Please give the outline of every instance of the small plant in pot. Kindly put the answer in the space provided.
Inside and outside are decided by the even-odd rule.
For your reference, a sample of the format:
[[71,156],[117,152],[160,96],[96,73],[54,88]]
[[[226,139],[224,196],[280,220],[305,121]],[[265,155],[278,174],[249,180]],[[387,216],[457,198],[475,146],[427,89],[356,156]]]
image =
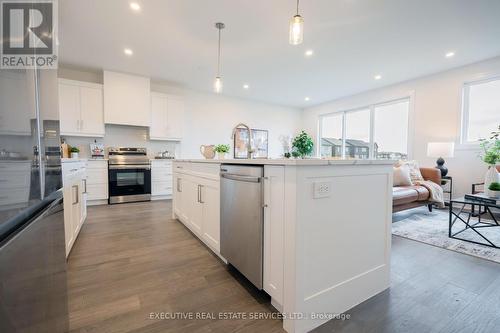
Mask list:
[[496,198],[500,198],[500,183],[498,182],[493,182],[489,185],[488,190],[489,188],[489,196],[492,197]]
[[71,147],[70,151],[71,155],[71,158],[78,158],[79,156],[79,152],[80,152],[79,148],[75,147]]
[[314,144],[312,139],[305,131],[301,131],[294,139],[292,143],[292,155],[293,157],[297,157],[304,158],[311,155],[313,151],[313,148]]
[[224,159],[226,154],[229,152],[230,148],[230,146],[226,144],[219,144],[214,147],[214,150],[217,154],[218,159]]

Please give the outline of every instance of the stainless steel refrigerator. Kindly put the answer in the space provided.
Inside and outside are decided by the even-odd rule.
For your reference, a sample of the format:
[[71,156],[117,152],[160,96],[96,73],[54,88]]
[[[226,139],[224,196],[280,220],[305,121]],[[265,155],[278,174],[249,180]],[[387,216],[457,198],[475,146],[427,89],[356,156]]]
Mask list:
[[57,70],[0,70],[0,332],[68,332],[68,309],[62,188],[57,85]]

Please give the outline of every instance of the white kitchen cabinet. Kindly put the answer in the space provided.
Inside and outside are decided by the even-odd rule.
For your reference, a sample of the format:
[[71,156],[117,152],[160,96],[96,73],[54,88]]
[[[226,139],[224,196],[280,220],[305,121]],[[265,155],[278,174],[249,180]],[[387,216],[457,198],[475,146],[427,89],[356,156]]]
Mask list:
[[172,197],[172,161],[168,160],[151,160],[151,190],[152,200],[164,199],[168,199]]
[[87,215],[85,183],[86,179],[86,170],[84,161],[76,160],[62,163],[63,196],[64,200],[64,219],[65,231],[66,253],[66,257],[68,256],[76,240]]
[[83,136],[104,137],[103,98],[102,85],[92,83],[69,80],[59,79],[59,100],[60,130],[62,135]]
[[87,195],[88,205],[107,204],[108,196],[108,160],[88,160],[86,166],[86,189]]
[[220,185],[218,181],[203,179],[202,178],[200,186],[200,199],[202,206],[202,237],[206,244],[208,245],[218,253],[220,252]]
[[185,198],[185,207],[187,211],[188,228],[195,234],[201,238],[202,234],[203,214],[202,216],[203,208],[202,203],[200,200],[200,196],[201,190],[200,185],[198,181],[195,177],[189,176],[185,178],[185,182],[183,187]]
[[184,115],[184,102],[182,97],[153,92],[155,93],[151,93],[151,114],[150,137],[151,140],[181,140],[183,131]]
[[31,136],[31,119],[35,119],[34,88],[34,80],[32,71],[16,70],[2,70],[0,73],[0,134],[9,135],[22,135]]
[[174,162],[174,184],[173,205],[174,217],[176,217],[189,229],[217,254],[220,255],[220,188],[218,175],[213,173],[213,166],[208,165],[190,169],[184,169],[180,163]]
[[23,161],[8,161],[0,162],[0,212],[14,208],[26,206],[29,204],[31,173],[31,168],[32,160],[27,160]]
[[281,306],[283,305],[284,253],[284,223],[285,209],[284,205],[285,199],[285,178],[283,166],[274,166],[266,165],[264,169],[264,234],[264,265],[263,288],[272,298],[276,302]]
[[172,204],[173,208],[173,215],[178,217],[184,224],[188,217],[183,213],[185,212],[184,205],[184,199],[183,184],[184,174],[174,172],[173,177],[173,185],[174,189],[173,194],[173,200]]
[[126,74],[108,71],[104,71],[104,122],[107,124],[112,124],[138,126],[150,126],[150,113],[151,107],[150,84],[150,79],[145,77]]

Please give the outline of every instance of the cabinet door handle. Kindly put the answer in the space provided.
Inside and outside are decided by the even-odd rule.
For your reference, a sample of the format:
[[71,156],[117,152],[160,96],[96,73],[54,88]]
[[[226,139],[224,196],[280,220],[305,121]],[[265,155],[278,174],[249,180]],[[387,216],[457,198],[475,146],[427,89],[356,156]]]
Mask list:
[[82,193],[87,194],[87,179],[82,179],[84,183],[84,192]]
[[197,202],[199,203],[201,202],[200,197],[200,191],[201,193],[200,189],[200,185],[197,185],[197,192],[198,190],[197,195]]
[[181,181],[182,179],[181,178],[177,178],[177,192],[182,192]]
[[[77,185],[73,185],[72,188],[75,191],[76,195],[76,199],[72,204],[74,205],[79,203],[79,192],[78,190],[79,186]],[[76,192],[75,190],[76,188]]]

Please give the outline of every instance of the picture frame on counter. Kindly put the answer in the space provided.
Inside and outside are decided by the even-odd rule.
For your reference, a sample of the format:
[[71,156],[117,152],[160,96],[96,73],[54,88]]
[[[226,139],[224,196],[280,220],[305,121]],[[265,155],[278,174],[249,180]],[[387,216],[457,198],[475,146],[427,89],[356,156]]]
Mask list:
[[[268,130],[256,129],[252,129],[252,140],[253,158],[268,158]],[[247,159],[247,149],[248,131],[244,128],[237,128],[235,134],[233,148],[234,146],[234,159]]]

